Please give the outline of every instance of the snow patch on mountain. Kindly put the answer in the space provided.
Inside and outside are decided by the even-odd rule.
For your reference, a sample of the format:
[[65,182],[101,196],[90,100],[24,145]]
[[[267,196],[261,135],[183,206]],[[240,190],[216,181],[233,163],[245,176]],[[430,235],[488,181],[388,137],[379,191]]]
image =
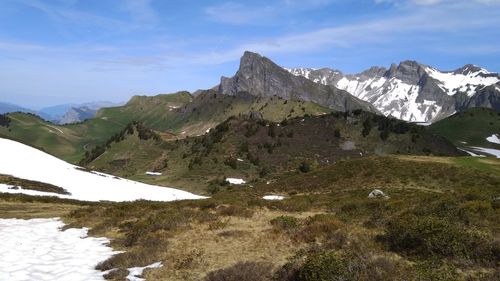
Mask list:
[[440,112],[441,108],[435,101],[428,100],[418,101],[420,91],[420,87],[416,85],[410,85],[397,78],[392,78],[388,79],[384,77],[371,78],[364,80],[355,78],[351,79],[344,77],[339,80],[335,86],[340,89],[344,90],[361,99],[371,103],[380,111],[385,115],[413,122],[425,122],[429,121],[431,117]]
[[471,146],[470,149],[473,149],[475,151],[484,153],[490,155],[497,157],[495,158],[500,158],[500,150],[496,149]]
[[[10,140],[0,138],[0,154],[2,157],[0,160],[0,174],[12,175],[19,178],[47,183],[61,187],[68,191],[71,195],[56,194],[57,197],[88,201],[132,201],[142,199],[156,201],[169,201],[191,199],[199,199],[206,198],[191,193],[176,189],[146,184],[125,179],[102,173],[91,171],[87,171],[77,166],[72,165],[44,152],[20,143]],[[21,188],[20,193],[34,193]],[[55,193],[41,193],[52,197]]]
[[490,73],[486,69],[481,69],[477,71],[464,74],[452,72],[442,72],[430,67],[426,67],[426,72],[433,78],[439,81],[438,86],[450,96],[457,94],[459,92],[465,92],[470,97],[474,95],[477,91],[483,88],[494,84],[500,82],[500,78],[493,76],[489,76]]
[[[401,62],[399,66],[394,64],[388,69],[380,67],[373,67],[359,74],[344,74],[339,71],[326,68],[317,69],[309,68],[298,68],[286,69],[295,76],[302,76],[317,83],[333,86],[346,91],[352,95],[373,105],[385,115],[412,122],[432,122],[448,116],[459,110],[475,106],[493,107],[498,106],[487,102],[492,98],[481,98],[471,101],[476,93],[489,86],[494,85],[494,90],[500,93],[500,75],[493,73],[474,65],[468,65],[451,72],[444,72],[428,66],[412,61]],[[460,92],[467,95],[465,101],[462,96],[455,95]]]
[[486,138],[486,140],[492,143],[499,144],[500,144],[500,139],[498,135],[494,134]]

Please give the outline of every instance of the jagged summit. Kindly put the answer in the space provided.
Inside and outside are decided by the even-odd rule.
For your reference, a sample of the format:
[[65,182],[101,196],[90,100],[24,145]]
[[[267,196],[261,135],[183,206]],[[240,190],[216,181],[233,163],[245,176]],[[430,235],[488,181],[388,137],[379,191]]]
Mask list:
[[413,122],[431,122],[441,119],[459,111],[472,107],[488,107],[500,110],[500,74],[492,73],[476,65],[468,64],[454,71],[441,71],[437,69],[412,60],[407,60],[396,64],[392,64],[388,69],[376,66],[357,74],[344,74],[339,71],[318,71],[302,68],[287,69],[292,75],[303,76],[314,82],[334,86],[372,104],[385,115]]
[[[265,57],[255,53],[246,51],[241,58],[239,68],[236,74],[232,78],[222,77],[221,82],[217,89],[219,93],[227,95],[235,95],[241,92],[246,92],[254,96],[265,97],[277,96],[289,100],[298,100],[315,103],[335,110],[344,111],[356,109],[361,109],[372,112],[378,112],[375,108],[368,103],[358,99],[347,92],[330,85],[315,83],[304,77],[294,75]],[[318,70],[321,72],[325,70]]]

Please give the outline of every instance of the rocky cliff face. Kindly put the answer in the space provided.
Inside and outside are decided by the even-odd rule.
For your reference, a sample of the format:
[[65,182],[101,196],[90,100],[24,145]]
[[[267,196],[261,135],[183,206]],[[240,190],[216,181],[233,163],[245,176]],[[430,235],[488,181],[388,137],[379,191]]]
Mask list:
[[257,54],[246,51],[241,59],[239,69],[234,77],[230,78],[222,77],[221,82],[217,89],[218,93],[229,95],[235,95],[238,93],[245,92],[255,96],[267,96],[265,97],[278,96],[290,100],[301,100],[309,102],[313,102],[332,109],[342,111],[361,109],[372,112],[377,112],[376,108],[367,102],[359,99],[353,96],[347,92],[339,89],[334,86],[314,82],[306,78],[294,75],[274,63],[270,60]]
[[487,107],[500,110],[500,75],[496,73],[491,73],[477,66],[468,65],[451,72],[443,72],[431,67],[412,61],[405,61],[397,65],[393,64],[387,69],[380,67],[373,67],[361,73],[352,75],[346,75],[339,71],[326,68],[316,70],[305,68],[286,69],[294,75],[304,77],[314,82],[326,85],[331,85],[344,90],[357,97],[372,104],[386,116],[391,116],[408,121],[417,122],[432,122],[446,117],[456,112],[472,107]]

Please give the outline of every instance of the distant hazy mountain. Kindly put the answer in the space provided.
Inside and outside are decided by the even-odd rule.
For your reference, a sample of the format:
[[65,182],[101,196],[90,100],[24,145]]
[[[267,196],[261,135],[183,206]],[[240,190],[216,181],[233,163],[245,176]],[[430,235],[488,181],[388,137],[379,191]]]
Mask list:
[[20,106],[8,103],[6,103],[0,102],[0,114],[2,114],[12,112],[28,112],[33,113],[34,111]]
[[373,67],[361,73],[352,75],[344,74],[340,71],[327,68],[320,69],[302,68],[286,69],[291,73],[297,76],[301,76],[319,84],[334,86],[372,104],[385,115],[413,122],[432,122],[450,116],[455,112],[464,110],[473,107],[486,107],[500,110],[500,75],[496,73],[491,73],[480,67],[473,65],[466,65],[454,71],[444,72],[432,67],[424,65],[414,61],[405,61],[397,65],[393,64],[388,70],[382,67]]
[[65,104],[42,108],[39,112],[49,116],[49,120],[55,123],[60,124],[65,124],[78,122],[82,121],[86,119],[93,118],[98,110],[105,107],[112,107],[121,105],[121,103],[114,103],[106,101],[102,101],[98,102],[92,102],[80,104]]

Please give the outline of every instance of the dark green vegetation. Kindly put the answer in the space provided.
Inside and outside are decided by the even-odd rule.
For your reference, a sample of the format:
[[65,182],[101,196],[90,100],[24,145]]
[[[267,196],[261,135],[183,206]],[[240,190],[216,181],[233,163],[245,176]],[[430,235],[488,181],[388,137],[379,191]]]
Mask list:
[[7,129],[10,125],[10,123],[11,121],[9,117],[3,114],[0,114],[0,126],[2,127],[6,127]]
[[53,185],[45,183],[16,178],[12,176],[0,174],[0,183],[12,186],[13,189],[18,189],[20,186],[25,189],[47,192],[63,194],[70,194],[64,189],[60,187]]
[[[131,130],[126,129],[110,139],[103,145],[98,147],[84,162],[90,168],[121,176],[134,178],[156,184],[177,186],[191,191],[212,193],[225,187],[221,186],[225,177],[243,178],[248,182],[264,181],[277,175],[299,170],[304,173],[338,161],[373,155],[400,154],[457,156],[463,154],[447,141],[430,134],[422,127],[360,111],[348,113],[335,113],[318,116],[309,116],[293,118],[277,123],[247,115],[230,118],[212,129],[206,135],[173,141],[151,140],[143,139]],[[163,172],[161,177],[148,177],[143,174],[147,171]]]
[[[165,267],[145,272],[146,280],[408,280],[497,280],[500,273],[498,266],[500,251],[498,218],[500,214],[500,185],[499,160],[487,159],[491,169],[464,167],[453,158],[421,156],[374,156],[342,161],[304,173],[297,171],[291,174],[278,176],[271,184],[257,183],[252,187],[240,187],[221,191],[208,200],[159,203],[142,201],[127,203],[107,203],[75,205],[72,212],[61,214],[70,227],[91,226],[90,235],[111,237],[114,249],[126,251],[97,266],[102,270],[119,268],[107,277],[118,281],[126,275],[125,268],[162,261]],[[0,199],[0,210],[3,205],[29,200],[36,206],[56,203],[60,200],[1,194]],[[388,195],[389,199],[368,199],[368,193],[375,188],[380,188]],[[281,194],[288,198],[282,201],[265,201],[260,197],[267,194]],[[61,208],[73,203],[66,201],[60,201]]]
[[475,146],[496,148],[499,149],[500,145],[496,145],[487,141],[486,138],[494,134],[500,134],[500,113],[492,109],[484,108],[472,108],[465,111],[457,113],[433,124],[429,127],[430,131],[438,135],[445,137],[458,146]]

